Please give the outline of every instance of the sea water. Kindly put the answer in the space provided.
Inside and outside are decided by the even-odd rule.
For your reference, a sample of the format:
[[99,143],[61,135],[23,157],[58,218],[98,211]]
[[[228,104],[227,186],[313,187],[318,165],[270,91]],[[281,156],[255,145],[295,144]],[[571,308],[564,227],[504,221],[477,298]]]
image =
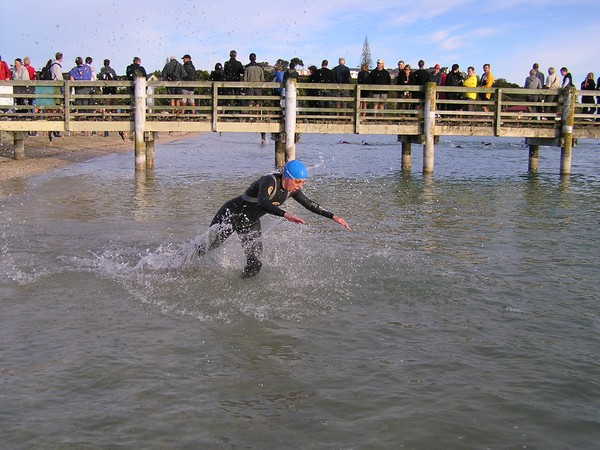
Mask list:
[[306,195],[347,220],[352,232],[289,201],[284,207],[308,222],[301,226],[270,215],[263,219],[264,248],[263,269],[254,279],[241,279],[244,256],[235,234],[218,250],[201,259],[190,256],[222,202],[241,193],[256,178],[273,170],[274,144],[261,145],[260,134],[211,134],[157,146],[155,171],[135,174],[132,154],[112,154],[29,179],[0,182],[0,440],[2,448],[255,448],[315,449],[448,448],[597,448],[600,437],[600,147],[596,141],[580,142],[573,155],[572,176],[559,177],[560,149],[541,146],[538,175],[527,175],[528,149],[520,139],[444,138],[436,146],[435,175],[422,176],[421,146],[414,145],[412,173],[400,172],[401,147],[393,136],[303,135],[296,153],[309,169]]

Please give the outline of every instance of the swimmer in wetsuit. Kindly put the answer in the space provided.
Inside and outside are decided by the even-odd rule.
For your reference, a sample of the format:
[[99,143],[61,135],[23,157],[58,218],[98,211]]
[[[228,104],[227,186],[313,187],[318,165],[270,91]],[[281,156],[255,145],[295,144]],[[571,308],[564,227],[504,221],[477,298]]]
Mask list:
[[277,173],[263,176],[252,184],[243,194],[226,202],[219,210],[210,224],[208,243],[206,247],[201,246],[197,247],[198,254],[202,256],[206,251],[215,249],[222,243],[234,232],[239,234],[247,260],[247,264],[243,272],[243,276],[248,277],[258,274],[262,265],[260,258],[262,251],[261,228],[260,218],[266,214],[271,214],[282,217],[289,221],[300,224],[305,223],[302,219],[287,212],[279,207],[290,197],[312,212],[331,219],[350,230],[345,220],[322,207],[305,196],[301,189],[307,177],[307,172],[301,161],[293,160],[285,164],[282,174]]

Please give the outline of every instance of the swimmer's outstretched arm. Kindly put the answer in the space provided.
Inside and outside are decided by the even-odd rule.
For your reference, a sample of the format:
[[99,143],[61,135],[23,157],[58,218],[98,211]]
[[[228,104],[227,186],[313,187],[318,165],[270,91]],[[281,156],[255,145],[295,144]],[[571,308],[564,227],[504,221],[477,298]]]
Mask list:
[[[284,218],[289,221],[294,223],[301,224],[305,224],[304,220],[288,212],[284,213]],[[351,229],[344,219],[336,215],[335,214],[332,218],[333,221],[343,226],[348,230],[352,230]]]

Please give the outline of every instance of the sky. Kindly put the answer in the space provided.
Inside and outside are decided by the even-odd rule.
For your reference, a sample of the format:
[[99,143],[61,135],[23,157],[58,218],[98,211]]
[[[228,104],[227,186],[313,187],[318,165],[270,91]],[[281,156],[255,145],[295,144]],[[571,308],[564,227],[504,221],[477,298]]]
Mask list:
[[135,55],[139,56],[147,71],[161,70],[168,57],[190,54],[197,69],[213,70],[215,63],[228,60],[230,50],[235,49],[241,62],[247,65],[249,53],[256,52],[258,61],[273,64],[279,59],[300,58],[307,67],[327,59],[331,68],[337,65],[338,57],[345,57],[348,67],[359,67],[365,37],[369,44],[372,60],[384,59],[386,68],[395,68],[399,59],[415,66],[421,58],[429,68],[438,62],[442,67],[458,63],[463,71],[472,65],[480,75],[483,63],[490,63],[493,76],[522,85],[535,61],[546,74],[548,67],[568,67],[577,86],[590,71],[600,77],[600,46],[596,44],[600,30],[600,2],[592,0],[488,0],[484,1],[448,0],[326,0],[265,1],[261,0],[111,0],[93,1],[71,0],[0,0],[0,14],[3,24],[0,40],[0,56],[11,64],[15,58],[30,56],[33,66],[39,70],[58,50],[64,54],[63,70],[68,72],[77,56],[92,56],[97,72],[107,57],[118,74],[123,74]]

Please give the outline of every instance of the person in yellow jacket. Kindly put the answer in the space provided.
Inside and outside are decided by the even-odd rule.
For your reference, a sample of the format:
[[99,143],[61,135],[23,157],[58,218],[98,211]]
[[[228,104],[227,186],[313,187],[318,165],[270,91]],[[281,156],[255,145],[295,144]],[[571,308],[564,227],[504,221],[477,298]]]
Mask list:
[[[478,82],[474,67],[469,66],[467,70],[467,78],[464,80],[463,85],[465,87],[477,87]],[[477,100],[477,93],[473,92],[464,92],[464,98],[470,100]],[[475,107],[474,103],[470,103],[466,106],[468,111],[474,111]]]

